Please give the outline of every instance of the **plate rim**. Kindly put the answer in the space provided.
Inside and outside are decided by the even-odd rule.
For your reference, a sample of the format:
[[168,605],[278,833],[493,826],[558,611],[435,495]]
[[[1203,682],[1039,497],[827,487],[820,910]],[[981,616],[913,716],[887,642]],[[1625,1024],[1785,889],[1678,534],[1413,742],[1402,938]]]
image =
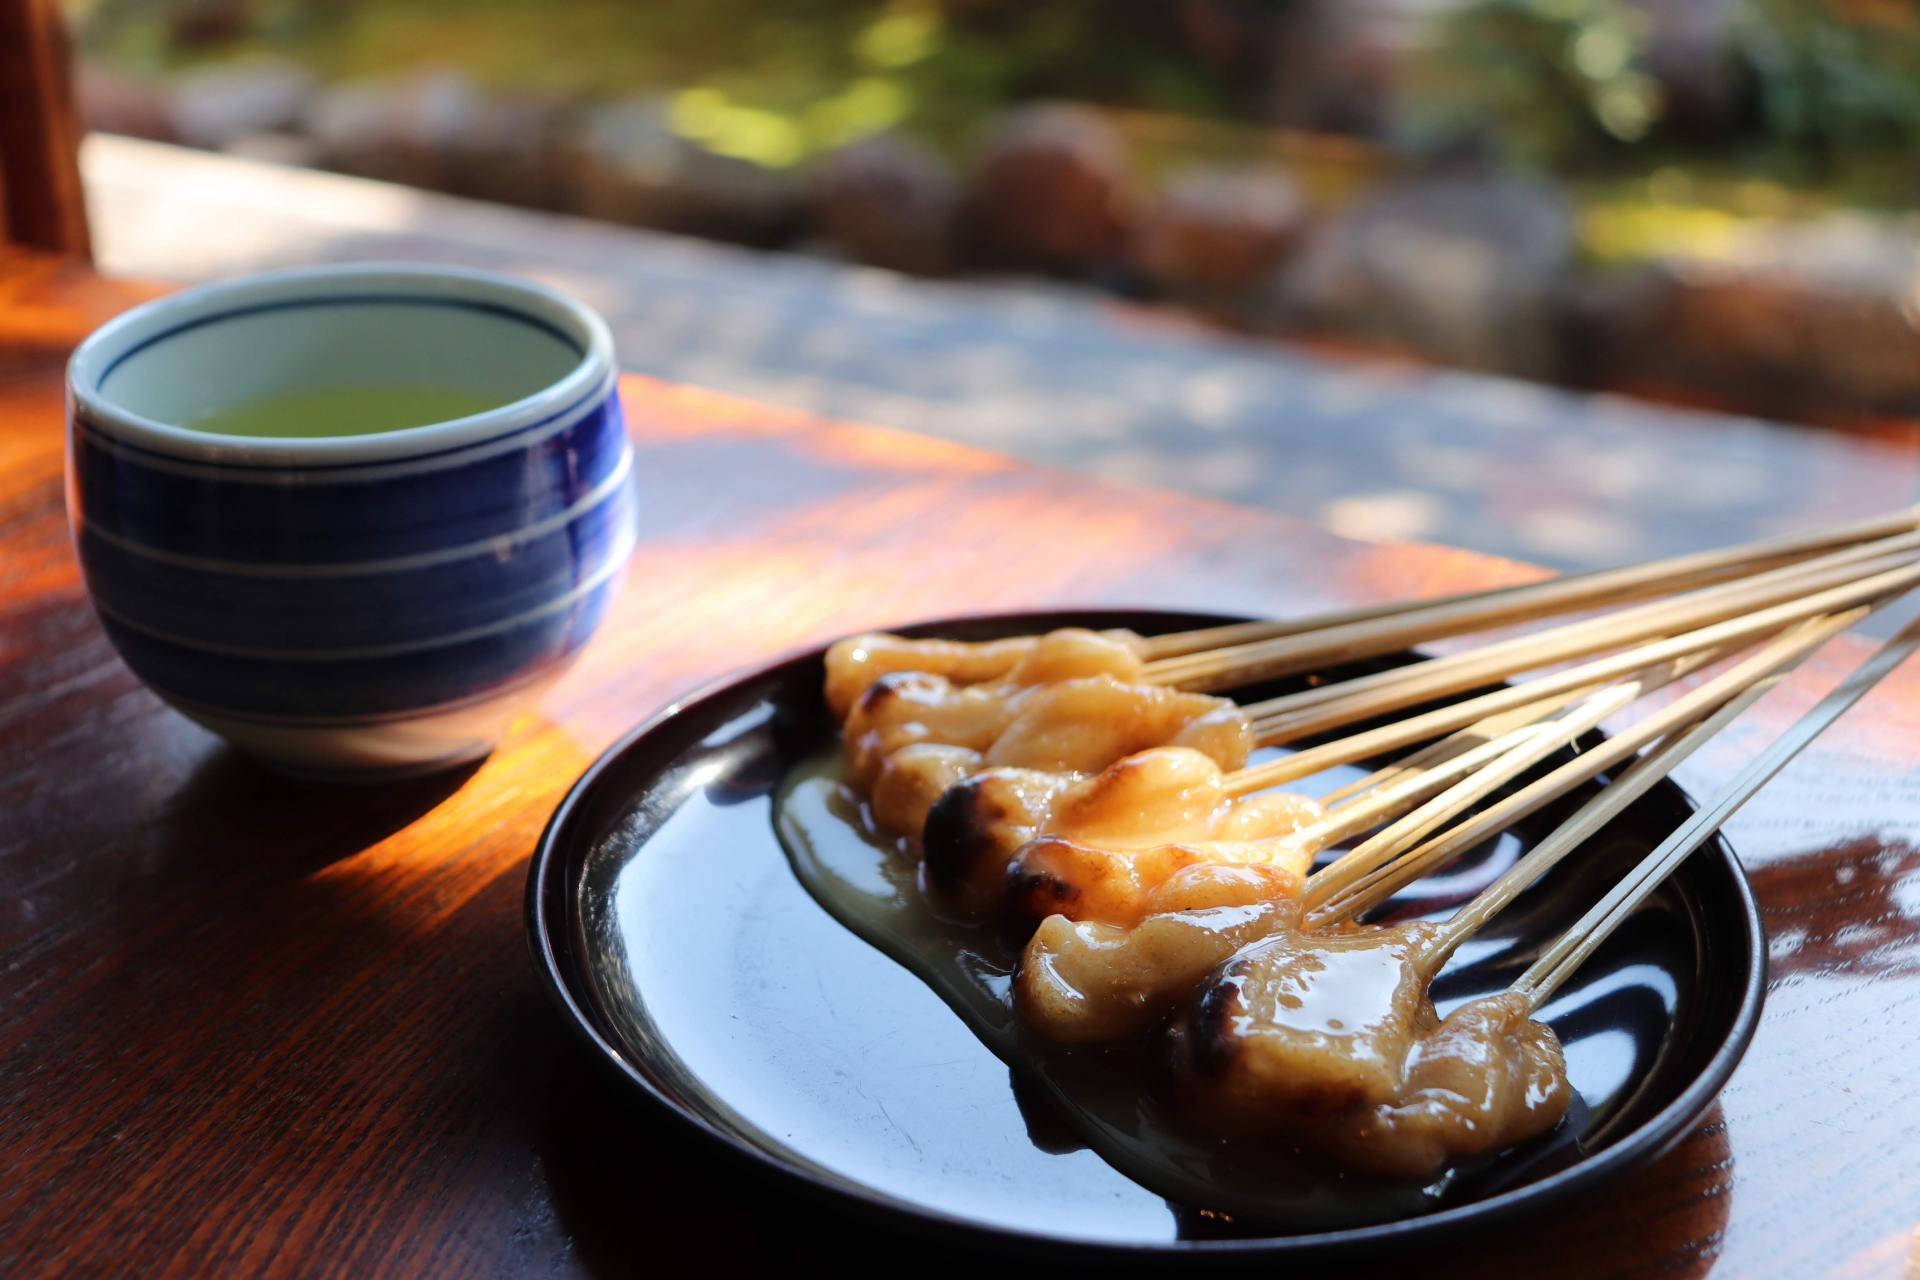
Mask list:
[[[1021,1252],[1164,1260],[1291,1255],[1301,1257],[1386,1250],[1428,1238],[1460,1235],[1502,1223],[1538,1208],[1556,1207],[1576,1193],[1609,1183],[1678,1143],[1721,1093],[1750,1045],[1765,1004],[1769,962],[1764,920],[1745,867],[1721,832],[1711,840],[1713,854],[1730,879],[1750,959],[1728,1034],[1694,1078],[1670,1103],[1600,1152],[1540,1179],[1472,1202],[1405,1219],[1337,1230],[1240,1238],[1145,1241],[1081,1240],[1000,1226],[893,1196],[850,1179],[834,1179],[788,1163],[714,1125],[661,1090],[630,1062],[610,1030],[599,1025],[589,997],[573,990],[571,968],[555,946],[556,926],[571,945],[576,913],[554,910],[548,894],[563,890],[574,827],[606,776],[641,744],[700,706],[799,662],[823,658],[827,644],[794,647],[760,663],[735,668],[678,697],[611,743],[578,777],[549,816],[530,859],[523,908],[529,955],[545,995],[594,1057],[639,1092],[639,1098],[692,1133],[840,1205],[910,1230],[931,1228],[978,1244]],[[888,628],[894,634],[933,635],[963,627],[1004,622],[1033,626],[1113,626],[1149,618],[1203,627],[1251,620],[1245,617],[1198,610],[1104,605],[969,613]],[[1690,807],[1700,807],[1691,794],[1668,779]]]

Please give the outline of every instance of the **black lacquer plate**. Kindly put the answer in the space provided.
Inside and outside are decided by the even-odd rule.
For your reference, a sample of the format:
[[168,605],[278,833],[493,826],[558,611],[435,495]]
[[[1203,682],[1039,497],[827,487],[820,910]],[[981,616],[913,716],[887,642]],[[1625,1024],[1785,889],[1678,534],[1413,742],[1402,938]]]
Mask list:
[[[725,1145],[846,1204],[916,1227],[1016,1250],[1203,1257],[1342,1252],[1533,1220],[1673,1145],[1710,1104],[1748,1045],[1766,985],[1764,933],[1745,875],[1724,841],[1698,852],[1541,1011],[1561,1037],[1578,1099],[1561,1129],[1454,1183],[1428,1214],[1367,1227],[1286,1233],[1173,1205],[1108,1167],[980,1042],[929,987],[834,920],[800,886],[772,829],[772,794],[792,764],[831,743],[835,728],[821,699],[822,655],[815,650],[734,679],[672,707],[607,751],[560,804],[533,857],[526,903],[535,966],[566,1019],[642,1104],[665,1108],[705,1139]],[[1662,782],[1457,954],[1432,988],[1440,1009],[1508,984],[1574,918],[1692,810],[1679,788]],[[1592,793],[1571,796],[1414,887],[1385,910],[1394,917],[1449,910],[1481,888]],[[909,633],[977,640],[1075,625],[1158,633],[1236,620],[1164,613],[1088,611],[969,619],[914,628]],[[1235,692],[1247,700],[1302,686],[1292,680]],[[1405,656],[1324,675],[1353,674],[1414,659]]]

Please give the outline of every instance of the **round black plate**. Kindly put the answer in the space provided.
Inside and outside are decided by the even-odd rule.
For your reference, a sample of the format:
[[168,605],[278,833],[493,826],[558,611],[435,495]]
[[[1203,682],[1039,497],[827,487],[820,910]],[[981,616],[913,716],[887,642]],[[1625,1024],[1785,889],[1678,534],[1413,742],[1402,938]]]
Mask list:
[[[1186,1255],[1346,1251],[1532,1218],[1668,1148],[1710,1104],[1749,1043],[1765,989],[1765,935],[1744,871],[1723,841],[1694,856],[1541,1011],[1561,1036],[1579,1099],[1562,1130],[1455,1186],[1437,1212],[1376,1226],[1306,1234],[1263,1233],[1170,1205],[1110,1169],[1026,1091],[928,987],[831,918],[795,879],[771,826],[771,794],[790,766],[830,741],[835,728],[821,700],[821,651],[809,652],[721,684],[665,711],[606,752],[567,794],[542,837],[531,866],[526,909],[535,965],[566,1019],[638,1097],[682,1117],[697,1132],[850,1203],[897,1219],[1014,1248]],[[1433,987],[1440,1008],[1506,985],[1554,935],[1691,811],[1682,791],[1661,783],[1457,955]],[[1394,914],[1443,910],[1471,895],[1586,798],[1575,794],[1412,889]],[[1078,625],[1157,633],[1235,620],[1163,613],[1085,611],[972,619],[914,627],[912,633],[979,639]]]

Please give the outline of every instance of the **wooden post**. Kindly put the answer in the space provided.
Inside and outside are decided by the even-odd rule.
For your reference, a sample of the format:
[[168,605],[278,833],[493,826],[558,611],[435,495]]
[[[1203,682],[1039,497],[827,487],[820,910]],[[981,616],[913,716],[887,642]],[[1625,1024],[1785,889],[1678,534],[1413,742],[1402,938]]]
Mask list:
[[0,0],[0,213],[0,240],[85,259],[91,258],[91,244],[78,165],[79,124],[72,91],[68,40],[56,0]]

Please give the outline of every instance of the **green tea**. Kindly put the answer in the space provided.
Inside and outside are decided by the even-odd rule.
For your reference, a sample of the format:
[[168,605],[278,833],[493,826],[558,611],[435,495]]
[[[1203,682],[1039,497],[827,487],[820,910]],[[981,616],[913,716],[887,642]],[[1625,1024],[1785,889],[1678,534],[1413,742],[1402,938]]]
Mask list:
[[307,389],[283,392],[218,408],[181,424],[198,432],[225,436],[307,438],[377,434],[433,424],[488,411],[509,402],[498,395],[438,386],[399,384]]

